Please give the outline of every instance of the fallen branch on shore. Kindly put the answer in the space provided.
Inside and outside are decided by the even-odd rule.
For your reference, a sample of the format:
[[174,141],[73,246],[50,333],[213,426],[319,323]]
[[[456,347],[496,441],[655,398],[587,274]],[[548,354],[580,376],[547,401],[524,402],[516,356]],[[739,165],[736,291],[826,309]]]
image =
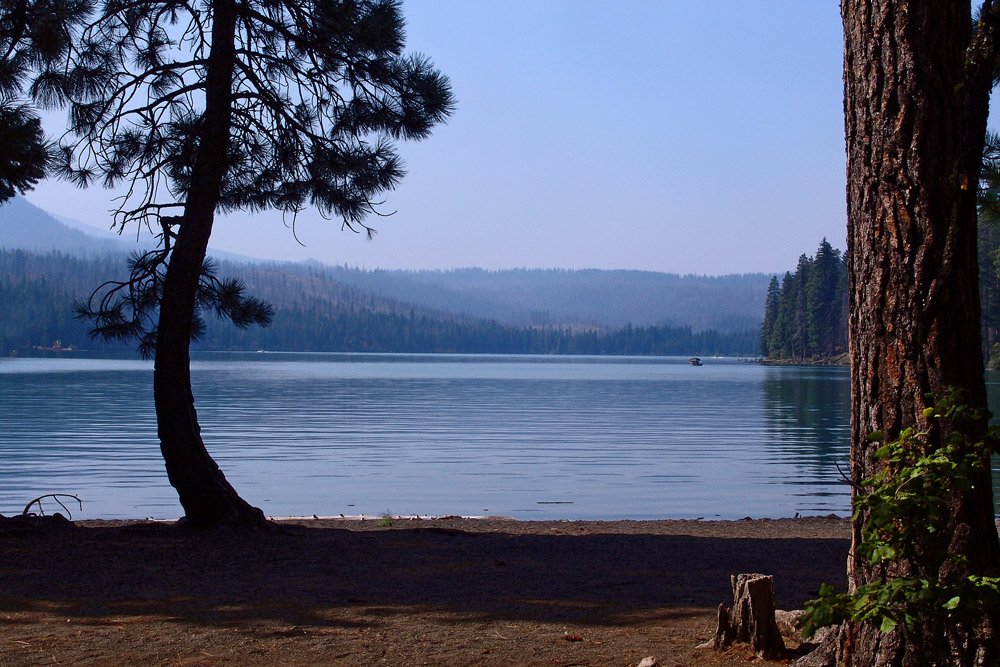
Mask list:
[[41,501],[46,498],[53,498],[66,512],[69,519],[73,519],[70,511],[66,506],[59,498],[62,497],[71,498],[77,501],[82,512],[82,502],[80,498],[74,494],[56,493],[41,495],[34,499],[27,504],[22,512],[22,516],[31,516],[35,514],[29,511],[32,506],[38,504],[38,515],[45,516],[44,510]]

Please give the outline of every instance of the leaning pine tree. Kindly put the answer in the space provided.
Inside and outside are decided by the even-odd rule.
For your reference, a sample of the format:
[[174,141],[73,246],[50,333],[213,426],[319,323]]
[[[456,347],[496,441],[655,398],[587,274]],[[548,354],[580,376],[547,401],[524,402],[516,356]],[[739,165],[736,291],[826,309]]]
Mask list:
[[114,216],[117,227],[140,224],[155,230],[160,248],[133,260],[129,279],[104,285],[81,311],[95,320],[96,335],[139,339],[141,352],[155,357],[154,396],[160,442],[169,478],[192,525],[202,528],[222,524],[261,525],[264,515],[237,494],[208,453],[201,438],[190,382],[189,346],[201,327],[200,312],[209,310],[242,326],[270,321],[270,307],[246,295],[240,282],[216,279],[205,256],[215,217],[220,212],[277,209],[293,216],[309,205],[353,230],[372,234],[364,219],[376,210],[376,195],[394,187],[403,174],[393,140],[423,138],[453,110],[449,81],[423,57],[404,54],[404,23],[399,2],[392,0],[207,0],[195,3],[172,0],[111,0],[104,3],[75,45],[66,68],[48,68],[38,80],[36,95],[51,105],[70,105],[70,127],[62,147],[62,173],[84,187],[96,180],[108,187],[127,187]]

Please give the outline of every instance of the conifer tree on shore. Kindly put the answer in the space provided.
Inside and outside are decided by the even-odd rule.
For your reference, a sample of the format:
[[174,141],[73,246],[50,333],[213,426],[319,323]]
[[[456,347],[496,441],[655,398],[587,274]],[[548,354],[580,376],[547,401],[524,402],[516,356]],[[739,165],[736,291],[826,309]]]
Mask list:
[[159,233],[160,247],[133,260],[129,277],[100,294],[82,313],[94,319],[96,333],[112,339],[139,339],[141,351],[154,357],[154,396],[161,447],[169,478],[192,525],[209,527],[221,524],[262,525],[265,517],[237,494],[206,450],[196,415],[190,380],[190,343],[203,329],[200,314],[209,311],[240,326],[269,323],[272,313],[266,304],[245,295],[242,282],[217,278],[205,255],[217,212],[280,210],[291,220],[308,205],[357,232],[373,233],[363,220],[378,210],[379,196],[397,184],[404,174],[394,143],[400,139],[424,139],[454,108],[449,81],[424,56],[405,54],[403,9],[397,0],[212,0],[194,4],[163,0],[105,0],[81,31],[63,66],[45,66],[41,78],[48,102],[70,108],[70,139],[61,148],[61,173],[83,187],[94,182],[128,188],[115,213],[116,225],[145,225]]
[[801,254],[794,274],[787,271],[779,289],[777,275],[772,278],[766,298],[764,319],[761,325],[761,354],[764,359],[800,361],[830,359],[847,351],[847,286],[845,257],[824,238],[812,258]]

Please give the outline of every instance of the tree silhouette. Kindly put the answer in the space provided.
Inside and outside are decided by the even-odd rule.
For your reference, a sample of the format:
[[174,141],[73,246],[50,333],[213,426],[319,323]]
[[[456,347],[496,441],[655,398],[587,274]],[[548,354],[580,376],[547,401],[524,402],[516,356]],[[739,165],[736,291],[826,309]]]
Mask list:
[[765,302],[764,316],[761,326],[761,334],[760,353],[763,358],[769,358],[771,355],[771,340],[774,333],[778,316],[780,291],[777,276],[772,276],[768,286]]
[[404,54],[404,23],[399,2],[392,0],[216,0],[196,4],[180,0],[107,0],[82,32],[65,69],[47,68],[39,78],[39,94],[44,101],[69,104],[70,128],[61,147],[61,172],[83,187],[97,181],[108,187],[127,186],[115,213],[115,225],[143,224],[155,231],[160,247],[133,260],[129,279],[105,285],[82,311],[96,320],[95,334],[113,338],[139,337],[141,351],[155,355],[154,392],[160,442],[170,480],[192,525],[259,524],[264,518],[234,491],[204,448],[191,393],[189,366],[189,341],[201,331],[200,312],[209,309],[241,326],[270,321],[268,306],[245,295],[241,282],[219,280],[204,260],[216,212],[280,210],[292,219],[307,206],[340,220],[347,229],[372,234],[364,219],[378,210],[378,196],[395,185],[404,174],[393,141],[423,138],[453,110],[449,81],[422,56]]
[[92,0],[0,0],[0,203],[31,188],[44,177],[51,158],[50,147],[44,136],[39,118],[26,99],[34,91],[38,69],[53,66],[64,60],[75,29],[79,27],[92,8]]

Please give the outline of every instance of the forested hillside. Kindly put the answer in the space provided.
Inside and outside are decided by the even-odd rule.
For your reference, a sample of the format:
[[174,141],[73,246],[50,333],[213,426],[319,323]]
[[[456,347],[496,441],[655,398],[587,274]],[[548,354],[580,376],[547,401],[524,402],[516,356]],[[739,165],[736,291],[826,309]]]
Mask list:
[[322,267],[331,279],[363,289],[442,311],[522,325],[563,325],[582,324],[603,327],[623,327],[630,323],[636,325],[691,326],[694,330],[713,329],[729,332],[755,330],[760,322],[761,295],[767,284],[767,274],[734,274],[722,276],[683,275],[627,270],[516,269],[493,271],[473,268],[444,271],[367,271],[344,267]]
[[[293,265],[294,270],[286,271],[280,266],[222,262],[218,274],[240,278],[251,293],[271,302],[276,309],[271,327],[241,330],[207,315],[205,332],[195,347],[204,350],[231,350],[440,352],[562,354],[703,355],[752,355],[756,336],[750,331],[719,333],[713,330],[694,332],[691,327],[631,326],[610,330],[586,330],[549,326],[512,326],[493,320],[454,317],[388,298],[375,296],[330,280],[324,273]],[[58,253],[41,255],[24,251],[0,249],[0,357],[33,347],[50,347],[58,340],[62,346],[86,349],[130,348],[92,341],[87,333],[91,325],[73,318],[75,300],[85,298],[105,279],[125,275],[124,257],[107,255],[85,259]]]
[[772,277],[768,286],[760,338],[760,353],[763,358],[775,360],[823,360],[830,359],[847,351],[848,300],[846,258],[823,238],[813,258],[801,255],[794,273],[786,272],[779,286],[777,275]]
[[[365,270],[308,263],[254,262],[247,259],[220,262],[218,275],[241,279],[252,294],[276,306],[271,327],[240,330],[206,317],[206,330],[195,347],[220,350],[385,351],[613,354],[754,355],[762,291],[767,278],[762,274],[717,277],[676,275],[637,271],[508,270],[398,271]],[[20,198],[0,206],[0,355],[35,346],[50,347],[57,339],[64,346],[93,349],[108,346],[88,339],[89,324],[73,319],[73,302],[86,297],[103,281],[125,277],[125,248],[137,248],[116,238],[96,238],[67,226]]]
[[[281,272],[303,275],[370,293],[378,299],[409,303],[417,309],[457,318],[487,319],[517,326],[597,327],[603,330],[633,326],[691,327],[695,331],[714,329],[725,333],[757,331],[768,276],[762,273],[719,276],[680,275],[645,271],[522,269],[494,271],[473,268],[444,271],[369,270],[315,263],[292,264],[272,262]],[[70,228],[24,200],[17,197],[0,207],[0,248],[23,249],[41,253],[56,251],[79,257],[89,257],[113,251],[124,252],[136,249],[135,238],[95,237]],[[238,259],[251,264],[268,263],[210,250],[210,254],[221,259]]]

